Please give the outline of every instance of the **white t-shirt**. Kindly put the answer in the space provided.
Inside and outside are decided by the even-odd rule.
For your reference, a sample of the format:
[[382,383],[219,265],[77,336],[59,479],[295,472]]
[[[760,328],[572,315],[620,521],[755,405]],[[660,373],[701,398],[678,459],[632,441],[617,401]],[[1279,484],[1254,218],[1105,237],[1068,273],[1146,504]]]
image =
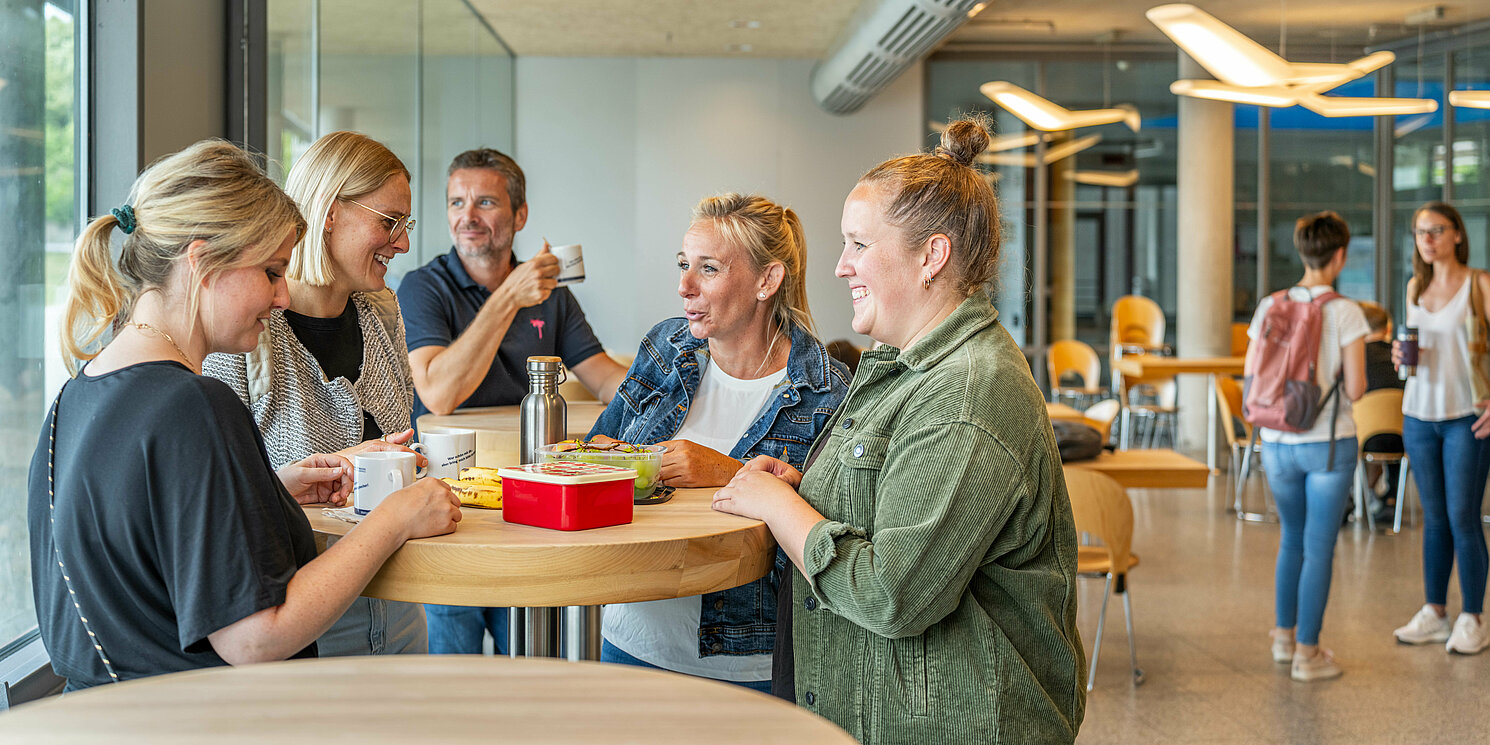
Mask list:
[[[1341,297],[1324,304],[1319,355],[1316,373],[1322,396],[1328,393],[1342,367],[1342,349],[1368,335],[1370,330],[1358,303],[1347,298]],[[1324,407],[1313,428],[1306,432],[1297,433],[1261,428],[1260,439],[1265,442],[1285,444],[1297,444],[1330,441],[1330,413],[1336,403],[1332,398]],[[1343,387],[1334,394],[1340,399],[1335,426],[1335,439],[1353,437],[1355,432],[1350,399],[1344,395]],[[1270,294],[1259,303],[1248,331],[1249,337],[1255,340],[1261,332],[1262,321],[1273,302]],[[1332,290],[1329,285],[1317,285],[1307,289],[1307,298],[1304,288],[1294,287],[1289,290],[1290,299],[1303,301],[1312,299]]]
[[1403,413],[1420,421],[1446,421],[1477,414],[1469,374],[1468,336],[1465,321],[1470,310],[1470,283],[1475,280],[1475,273],[1471,272],[1458,291],[1437,312],[1431,312],[1412,302],[1407,305],[1406,325],[1418,329],[1419,361],[1415,375],[1408,378],[1404,392]]
[[[759,682],[771,678],[771,654],[699,656],[699,629],[701,617],[701,595],[681,598],[605,606],[602,618],[602,637],[627,653],[650,664],[676,672],[734,682]],[[774,395],[775,389],[785,381],[784,370],[755,380],[738,379],[725,374],[714,364],[703,365],[701,380],[686,417],[673,439],[688,440],[728,455]]]

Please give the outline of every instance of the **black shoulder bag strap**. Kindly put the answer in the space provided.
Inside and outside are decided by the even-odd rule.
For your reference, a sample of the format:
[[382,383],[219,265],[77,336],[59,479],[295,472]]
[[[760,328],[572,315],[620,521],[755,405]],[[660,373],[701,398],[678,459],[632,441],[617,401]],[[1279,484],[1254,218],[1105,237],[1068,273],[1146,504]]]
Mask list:
[[51,536],[54,552],[64,583],[69,594],[69,599],[77,610],[78,616],[89,639],[112,682],[119,683],[120,679],[101,645],[100,641],[81,608],[67,568],[63,560],[57,535],[55,520],[55,470],[56,424],[62,391],[59,391],[52,407],[49,428],[48,462],[49,521],[51,528]]

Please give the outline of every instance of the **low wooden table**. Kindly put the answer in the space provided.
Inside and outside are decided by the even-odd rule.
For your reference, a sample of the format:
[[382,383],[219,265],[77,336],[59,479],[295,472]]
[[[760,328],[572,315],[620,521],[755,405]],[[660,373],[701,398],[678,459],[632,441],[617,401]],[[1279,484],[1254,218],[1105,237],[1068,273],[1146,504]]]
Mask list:
[[[425,414],[419,418],[417,424],[421,430],[432,427],[468,428],[476,431],[476,465],[495,467],[513,466],[521,461],[518,455],[520,438],[520,406],[500,406],[460,409],[448,415]],[[572,439],[585,437],[603,412],[606,404],[593,401],[566,402],[567,416],[567,436]]]
[[[1165,377],[1183,374],[1203,374],[1207,376],[1207,466],[1213,470],[1217,468],[1218,434],[1218,415],[1215,379],[1217,375],[1242,375],[1246,357],[1238,356],[1191,358],[1141,354],[1121,357],[1115,361],[1114,367],[1122,378],[1140,381],[1145,378]],[[1123,445],[1125,450],[1130,442],[1131,424],[1129,411],[1125,401],[1122,413]],[[1117,388],[1122,390],[1122,384],[1119,380]]]
[[[765,523],[711,510],[713,489],[679,489],[668,503],[635,507],[632,524],[577,531],[561,531],[507,523],[501,511],[462,507],[462,520],[453,534],[409,541],[391,556],[362,592],[365,596],[400,601],[464,606],[527,608],[523,624],[523,653],[542,657],[559,654],[560,608],[564,608],[563,652],[572,659],[599,658],[599,605],[691,596],[735,587],[763,577],[772,565],[776,544]],[[321,551],[332,540],[349,532],[354,525],[323,515],[321,506],[305,508]]]
[[1047,402],[1046,406],[1048,417],[1053,420],[1059,419],[1074,420],[1081,420],[1085,419],[1084,413],[1070,406],[1064,404]]
[[1111,476],[1126,488],[1203,488],[1207,486],[1210,470],[1205,464],[1170,449],[1133,449],[1104,452],[1095,459],[1065,463],[1066,467],[1090,469]]
[[436,743],[542,742],[547,743],[640,743],[666,745],[782,743],[788,745],[851,745],[855,740],[831,722],[787,702],[735,685],[633,666],[547,660],[512,660],[463,655],[420,656],[395,655],[290,661],[239,667],[219,667],[107,685],[22,706],[0,716],[0,742],[33,744],[92,743],[183,745],[210,742],[230,745],[293,742],[347,742],[362,745]]

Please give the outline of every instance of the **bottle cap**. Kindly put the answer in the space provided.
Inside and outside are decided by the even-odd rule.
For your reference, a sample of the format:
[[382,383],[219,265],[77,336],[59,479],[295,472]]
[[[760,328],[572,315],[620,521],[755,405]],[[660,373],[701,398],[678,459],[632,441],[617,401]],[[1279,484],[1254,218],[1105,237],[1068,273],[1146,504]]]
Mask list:
[[527,358],[526,368],[529,373],[558,373],[562,367],[562,358],[555,356],[532,356]]

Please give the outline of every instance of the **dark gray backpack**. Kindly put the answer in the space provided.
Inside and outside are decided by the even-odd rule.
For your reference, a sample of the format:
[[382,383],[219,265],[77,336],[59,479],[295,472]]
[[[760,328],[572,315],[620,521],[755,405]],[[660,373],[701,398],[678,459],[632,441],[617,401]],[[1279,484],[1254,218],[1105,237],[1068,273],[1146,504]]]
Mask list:
[[1052,424],[1062,462],[1086,460],[1095,458],[1102,452],[1104,444],[1099,431],[1083,422],[1071,420],[1055,419]]

